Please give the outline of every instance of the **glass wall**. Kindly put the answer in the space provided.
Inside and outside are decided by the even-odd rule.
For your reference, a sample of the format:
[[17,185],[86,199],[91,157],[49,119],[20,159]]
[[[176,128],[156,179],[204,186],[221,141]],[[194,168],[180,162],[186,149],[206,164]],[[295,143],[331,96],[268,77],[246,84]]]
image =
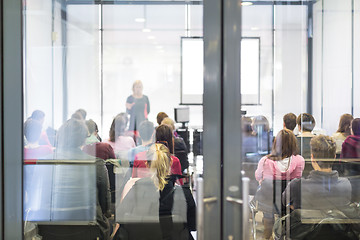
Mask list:
[[[359,60],[358,48],[360,0],[279,1],[221,2],[214,0],[202,1],[88,1],[28,0],[23,3],[23,93],[24,97],[23,176],[23,217],[25,233],[31,234],[33,228],[38,238],[49,239],[146,239],[239,239],[245,239],[296,238],[300,233],[331,239],[359,239],[358,188],[359,119],[353,120],[359,113],[359,98],[356,93],[360,86],[356,67]],[[193,49],[204,53],[204,76],[190,81],[205,86],[203,102],[182,104],[183,57],[183,39],[195,39],[203,49]]]

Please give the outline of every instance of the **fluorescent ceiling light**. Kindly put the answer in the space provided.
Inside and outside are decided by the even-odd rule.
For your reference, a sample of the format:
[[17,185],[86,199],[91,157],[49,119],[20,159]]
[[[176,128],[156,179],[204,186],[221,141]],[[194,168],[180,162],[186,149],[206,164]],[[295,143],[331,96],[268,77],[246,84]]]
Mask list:
[[144,22],[147,20],[144,18],[135,18],[135,22]]
[[149,36],[146,38],[151,39],[155,39],[155,36]]
[[257,27],[251,27],[251,30],[254,31],[259,30],[259,28]]
[[156,46],[157,49],[162,49],[164,47],[162,46]]
[[145,33],[151,32],[151,29],[145,28],[141,30],[143,31],[141,32],[147,32]]
[[254,4],[251,2],[242,2],[241,5],[244,6],[249,6]]

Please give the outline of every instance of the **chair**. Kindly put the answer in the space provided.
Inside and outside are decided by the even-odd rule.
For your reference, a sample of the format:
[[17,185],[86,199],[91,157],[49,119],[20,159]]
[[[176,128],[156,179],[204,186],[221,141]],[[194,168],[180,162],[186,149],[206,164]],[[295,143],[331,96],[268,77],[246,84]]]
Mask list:
[[96,160],[38,160],[34,163],[24,165],[24,216],[25,222],[37,223],[38,231],[43,240],[55,240],[60,239],[75,240],[90,240],[101,239],[101,232],[97,222],[97,199],[96,168]]

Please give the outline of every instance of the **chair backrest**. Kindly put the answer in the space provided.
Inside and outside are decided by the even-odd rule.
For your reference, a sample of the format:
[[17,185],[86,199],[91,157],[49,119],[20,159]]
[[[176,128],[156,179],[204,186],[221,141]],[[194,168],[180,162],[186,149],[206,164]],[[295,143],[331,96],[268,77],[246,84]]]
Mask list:
[[[38,223],[39,229],[39,234],[43,235],[43,239],[56,239],[56,236],[66,236],[66,239],[82,239],[75,233],[82,232],[95,233],[94,237],[99,236],[97,226],[96,215],[97,217],[97,193],[96,170],[96,159],[92,160],[38,160],[33,164],[24,164],[24,220]],[[90,228],[95,229],[93,232]],[[73,226],[69,228],[65,226]],[[59,235],[55,235],[56,231]]]

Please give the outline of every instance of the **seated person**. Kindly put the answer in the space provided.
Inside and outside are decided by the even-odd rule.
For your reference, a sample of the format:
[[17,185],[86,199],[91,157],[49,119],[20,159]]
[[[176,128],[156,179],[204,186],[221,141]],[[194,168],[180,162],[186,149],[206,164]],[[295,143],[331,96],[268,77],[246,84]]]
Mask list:
[[91,119],[84,122],[86,123],[89,132],[89,136],[86,139],[85,145],[86,143],[86,145],[102,141],[99,135],[98,134],[98,127],[96,123]]
[[303,113],[298,116],[296,121],[298,126],[299,134],[300,135],[297,135],[298,146],[300,151],[300,155],[301,155],[306,159],[310,159],[311,155],[310,154],[310,141],[315,135],[312,134],[312,130],[314,129],[316,123],[314,118],[311,114],[305,113]]
[[[117,234],[113,239],[121,239],[125,236],[129,236],[129,239],[193,239],[189,231],[196,230],[196,208],[194,200],[191,193],[188,188],[182,188],[175,185],[174,179],[169,177],[171,165],[171,154],[168,148],[164,144],[157,143],[152,145],[147,154],[147,160],[145,164],[151,174],[144,178],[133,178],[127,183],[122,195],[119,206],[117,209],[117,220],[121,225]],[[180,223],[182,228],[177,232],[173,232],[173,224]],[[169,225],[163,220],[167,218],[172,218]],[[135,223],[136,228],[131,228],[127,226]],[[151,228],[145,226],[146,224],[153,224]],[[132,230],[136,232],[128,233]]]
[[48,155],[52,153],[53,151],[51,146],[49,145],[40,145],[39,142],[41,134],[42,128],[42,124],[38,121],[31,118],[30,118],[25,121],[24,127],[24,131],[25,137],[27,141],[26,145],[24,147],[24,159],[37,159]]
[[273,139],[273,134],[270,130],[269,122],[265,116],[259,115],[260,116],[255,116],[252,121],[252,124],[253,134],[256,138],[257,142],[257,150],[259,153],[263,153],[267,154],[270,153],[272,145]]
[[159,112],[157,115],[157,119],[156,117],[158,125],[161,125],[161,123],[163,119],[168,117],[168,115],[164,112]]
[[184,141],[182,137],[178,136],[175,135],[176,131],[174,121],[171,119],[167,117],[162,120],[161,124],[165,124],[169,126],[171,129],[174,136],[174,155],[180,160],[181,168],[182,172],[189,167],[188,154],[188,150]]
[[[39,110],[34,110],[36,111],[33,111],[31,116],[27,119],[30,119],[37,120],[41,125],[42,128],[45,120],[45,113],[43,111]],[[40,137],[39,141],[39,145],[46,145],[53,146],[50,142],[46,131],[42,131]]]
[[[83,120],[71,119],[63,124],[60,128],[58,132],[57,140],[58,146],[52,157],[54,159],[58,159],[62,160],[66,159],[75,160],[87,160],[95,158],[83,152],[81,149],[85,142],[88,132],[87,128]],[[97,199],[97,204],[96,219],[102,235],[102,239],[109,239],[110,233],[110,227],[108,219],[110,216],[110,190],[108,174],[107,169],[103,160],[101,159],[96,159],[96,169]]]
[[339,126],[337,132],[332,135],[333,139],[336,141],[337,147],[336,154],[339,155],[341,154],[342,146],[343,143],[348,136],[351,135],[351,123],[353,119],[353,116],[350,114],[343,114],[340,119]]
[[360,172],[360,118],[355,118],[351,123],[351,135],[348,136],[343,143],[340,158],[343,159],[348,159],[348,162],[341,162],[339,169],[342,175],[349,178],[353,188],[352,199],[353,201],[360,202],[360,191],[357,189],[360,189],[360,178],[359,180]]
[[154,124],[147,120],[145,120],[140,124],[139,129],[139,134],[142,144],[136,147],[129,150],[128,155],[128,159],[131,167],[132,166],[133,166],[134,161],[137,154],[141,152],[147,151],[151,145],[154,141]]
[[110,144],[114,150],[116,157],[122,159],[127,158],[127,154],[128,150],[135,147],[136,146],[134,141],[132,137],[128,136],[125,135],[126,125],[126,118],[123,116],[119,114],[114,118],[109,131],[109,137],[111,137],[107,140],[103,142],[105,142]]
[[[329,218],[325,215],[334,210],[342,212],[346,218],[352,219],[360,217],[351,204],[351,193],[352,189],[349,180],[345,178],[339,177],[338,172],[331,168],[336,156],[336,143],[331,137],[320,135],[312,138],[310,143],[311,151],[311,163],[314,169],[307,179],[295,179],[290,182],[283,193],[283,204],[289,206],[293,210],[300,209],[300,216],[306,220],[307,218],[312,219],[321,218],[315,221],[322,221],[323,218]],[[323,231],[315,231],[308,233],[312,235],[311,239],[330,239],[329,237],[331,235],[339,234],[338,230],[341,225],[336,223],[334,228],[326,228],[332,225],[324,225],[315,223],[314,227],[320,229],[324,226]],[[340,236],[331,239],[355,239],[345,237],[349,229],[340,232]],[[316,212],[324,213],[324,216],[313,215],[307,210],[321,210]],[[342,215],[330,215],[330,219],[335,221],[339,219],[333,216],[344,216]],[[320,238],[324,234],[328,236],[325,238]],[[305,227],[311,228],[308,223]],[[295,226],[292,223],[291,227]],[[317,238],[316,234],[320,237]],[[293,232],[299,232],[294,230]]]
[[[246,153],[257,153],[257,143],[256,138],[253,134],[253,131],[251,126],[252,122],[252,119],[249,117],[244,117],[246,116],[242,117],[242,137],[243,135],[242,142],[242,147],[244,155],[246,156]],[[258,161],[258,157],[257,159],[256,163]]]
[[[296,138],[292,131],[286,129],[282,129],[275,138],[271,154],[264,157],[259,161],[255,176],[261,187],[257,192],[255,198],[258,202],[259,206],[259,210],[263,211],[264,215],[263,221],[264,223],[264,238],[266,239],[270,238],[274,221],[274,214],[281,214],[281,200],[273,199],[274,194],[276,197],[276,193],[273,192],[282,188],[282,187],[273,186],[276,182],[272,180],[290,180],[301,177],[304,166],[304,161],[303,157],[297,154],[298,151]],[[273,209],[275,204],[278,209]]]
[[293,113],[287,113],[289,114],[285,114],[283,118],[283,127],[291,131],[295,131],[294,130],[297,124],[296,121],[297,123],[297,118],[295,114]]
[[[181,167],[179,159],[173,155],[174,150],[173,143],[173,135],[169,126],[165,125],[161,125],[156,128],[155,141],[158,143],[162,143],[166,145],[168,147],[171,154],[171,158],[172,162],[171,167],[171,175],[176,178],[182,176]],[[132,176],[134,178],[138,178],[147,177],[149,173],[149,171],[146,167],[146,161],[148,161],[147,157],[146,156],[146,151],[140,153],[136,155],[134,162]],[[182,179],[179,179],[181,186],[183,182]]]

